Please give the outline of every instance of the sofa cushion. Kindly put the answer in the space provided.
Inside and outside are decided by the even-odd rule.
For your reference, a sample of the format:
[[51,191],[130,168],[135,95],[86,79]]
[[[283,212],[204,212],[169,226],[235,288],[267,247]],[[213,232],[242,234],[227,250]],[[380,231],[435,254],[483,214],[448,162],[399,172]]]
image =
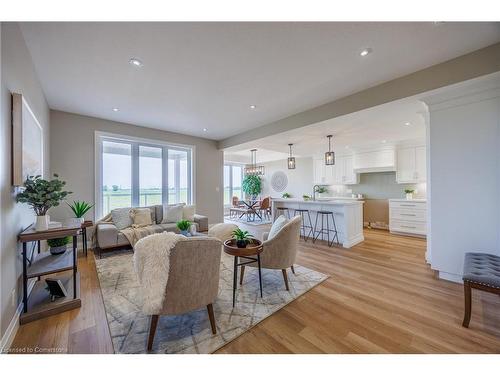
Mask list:
[[283,215],[280,215],[275,221],[272,225],[272,226],[268,235],[268,240],[272,239],[273,237],[277,235],[282,228],[288,223],[288,219]]
[[121,230],[131,226],[133,223],[133,221],[130,215],[130,210],[131,210],[130,206],[125,208],[120,208],[114,209],[111,211],[111,215],[113,223],[114,223],[118,230]]
[[195,205],[187,205],[183,206],[183,219],[192,222],[194,222],[195,211],[196,207]]
[[183,216],[183,208],[184,204],[180,204],[178,205],[167,205],[163,207],[163,218],[161,222],[162,224],[167,223],[176,223],[181,220],[182,220]]
[[[156,223],[158,224],[162,223],[163,219],[163,215],[164,205],[156,205],[154,206],[155,210],[156,218]],[[183,203],[179,204],[177,204],[167,205],[169,206],[186,205]]]
[[133,208],[130,212],[133,222],[132,226],[137,228],[138,227],[142,227],[149,226],[153,224],[151,212],[150,208]]

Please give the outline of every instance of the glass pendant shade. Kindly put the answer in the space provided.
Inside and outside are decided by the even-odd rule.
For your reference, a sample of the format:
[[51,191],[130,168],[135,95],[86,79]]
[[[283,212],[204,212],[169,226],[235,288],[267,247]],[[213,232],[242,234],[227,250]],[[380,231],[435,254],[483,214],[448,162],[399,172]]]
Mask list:
[[335,154],[332,150],[331,152],[331,141],[332,135],[328,135],[327,137],[329,142],[329,147],[328,152],[325,153],[325,165],[335,165]]
[[296,166],[295,157],[292,156],[292,145],[294,144],[288,144],[290,149],[290,153],[288,158],[287,159],[287,165],[288,169],[295,169]]

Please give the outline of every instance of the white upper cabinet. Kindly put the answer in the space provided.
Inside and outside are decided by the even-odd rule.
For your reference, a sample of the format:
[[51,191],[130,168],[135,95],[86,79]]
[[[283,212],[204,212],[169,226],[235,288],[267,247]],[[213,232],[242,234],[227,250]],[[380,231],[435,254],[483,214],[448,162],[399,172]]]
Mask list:
[[314,184],[327,184],[326,177],[326,171],[325,169],[326,167],[323,159],[314,159],[313,162],[313,168],[314,168],[313,172]]
[[359,174],[354,172],[354,161],[353,156],[347,156],[340,158],[339,163],[337,163],[338,173],[341,184],[359,184]]
[[356,153],[354,157],[354,172],[362,173],[371,172],[395,171],[395,153],[393,149],[384,149],[382,150],[370,151],[368,152]]
[[313,159],[314,175],[314,184],[337,185],[346,185],[359,183],[359,175],[354,172],[353,167],[353,156],[336,156],[335,165],[325,165],[324,159]]
[[426,181],[426,146],[419,146],[417,147],[407,147],[398,149],[397,154],[397,171],[396,178],[398,183],[417,183]]

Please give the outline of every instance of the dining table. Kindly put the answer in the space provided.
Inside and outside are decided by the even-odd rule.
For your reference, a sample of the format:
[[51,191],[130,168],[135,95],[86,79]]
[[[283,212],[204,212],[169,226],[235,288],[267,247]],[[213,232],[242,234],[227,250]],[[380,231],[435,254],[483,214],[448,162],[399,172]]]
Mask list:
[[[248,220],[249,214],[253,214],[258,216],[261,221],[262,221],[262,217],[258,211],[257,207],[261,204],[261,200],[255,199],[257,200],[251,199],[247,200],[241,200],[240,202],[244,204],[247,208],[248,210],[239,217],[241,218],[246,212],[247,216],[247,222]],[[254,215],[254,219],[255,221],[255,217]]]

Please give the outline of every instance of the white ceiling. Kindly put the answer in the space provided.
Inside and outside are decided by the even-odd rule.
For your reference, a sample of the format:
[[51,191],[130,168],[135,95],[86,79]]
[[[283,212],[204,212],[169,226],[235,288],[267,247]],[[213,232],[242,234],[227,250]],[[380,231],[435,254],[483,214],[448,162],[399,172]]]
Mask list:
[[424,115],[426,111],[425,105],[416,99],[407,99],[386,104],[315,124],[225,149],[224,156],[226,161],[250,163],[250,149],[257,148],[257,162],[265,162],[286,159],[288,155],[288,143],[292,143],[294,157],[310,157],[325,153],[328,148],[328,142],[327,135],[332,134],[332,149],[339,153],[350,153],[356,151],[373,148],[390,146],[410,142],[425,142],[425,126]]
[[[500,23],[256,23],[48,23],[20,23],[23,33],[49,104],[50,108],[215,139],[222,139],[339,98],[377,84],[453,58],[500,41]],[[140,70],[127,63],[131,57],[138,57],[145,64]],[[358,53],[365,47],[373,48],[373,53],[363,59]],[[248,107],[252,104],[258,105],[254,111]],[[114,113],[112,107],[118,107],[121,111]]]

